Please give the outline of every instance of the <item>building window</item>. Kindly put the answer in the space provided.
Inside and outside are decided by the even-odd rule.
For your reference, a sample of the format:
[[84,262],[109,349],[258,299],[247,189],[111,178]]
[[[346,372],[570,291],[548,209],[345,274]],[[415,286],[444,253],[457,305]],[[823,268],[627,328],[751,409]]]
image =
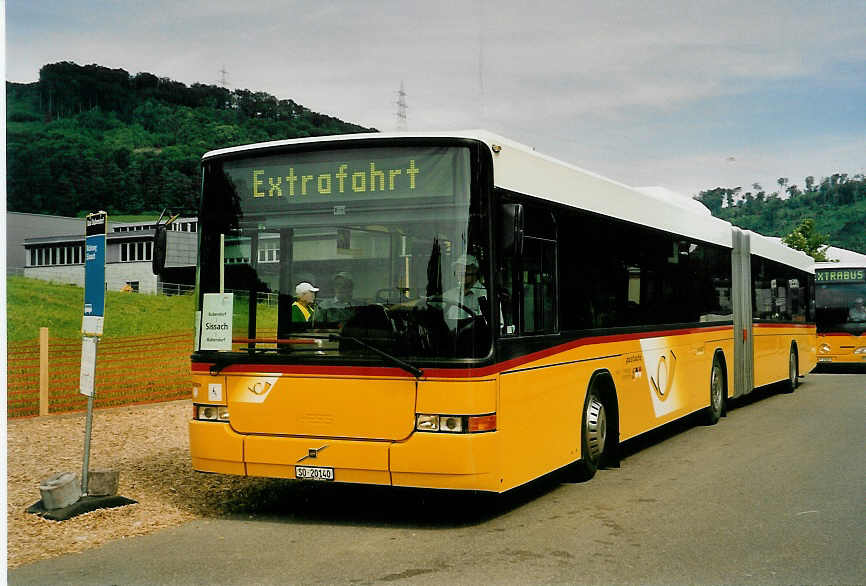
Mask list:
[[275,263],[279,262],[279,241],[265,241],[260,243],[260,247],[258,250],[258,263]]
[[148,261],[152,259],[153,242],[149,241],[138,241],[136,242],[126,242],[120,244],[120,262]]

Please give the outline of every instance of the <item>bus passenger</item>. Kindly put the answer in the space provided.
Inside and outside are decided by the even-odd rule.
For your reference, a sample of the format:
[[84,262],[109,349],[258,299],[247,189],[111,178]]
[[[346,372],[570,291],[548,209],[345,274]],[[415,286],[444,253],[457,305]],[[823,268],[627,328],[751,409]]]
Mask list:
[[296,295],[297,299],[292,305],[292,323],[305,323],[309,322],[315,310],[314,304],[315,298],[315,293],[319,291],[319,288],[314,287],[310,282],[300,282],[296,287]]
[[849,313],[848,318],[849,322],[861,322],[866,321],[866,307],[864,307],[864,299],[861,297],[859,297],[854,300],[853,306],[849,309]]

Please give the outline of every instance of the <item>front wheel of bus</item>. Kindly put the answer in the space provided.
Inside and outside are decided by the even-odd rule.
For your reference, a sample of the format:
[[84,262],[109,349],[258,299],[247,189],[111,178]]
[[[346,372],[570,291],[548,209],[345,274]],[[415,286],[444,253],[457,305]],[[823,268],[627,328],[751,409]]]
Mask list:
[[723,411],[725,391],[725,385],[724,372],[717,354],[713,360],[710,382],[710,404],[705,410],[705,419],[707,425],[715,425],[719,420]]
[[607,445],[607,415],[605,407],[597,391],[593,388],[587,394],[582,418],[581,439],[582,457],[575,465],[574,471],[576,481],[583,481],[591,479],[595,474],[600,464]]
[[799,383],[798,372],[798,358],[795,346],[793,344],[790,349],[789,360],[789,374],[788,379],[785,384],[785,392],[790,393],[794,392]]

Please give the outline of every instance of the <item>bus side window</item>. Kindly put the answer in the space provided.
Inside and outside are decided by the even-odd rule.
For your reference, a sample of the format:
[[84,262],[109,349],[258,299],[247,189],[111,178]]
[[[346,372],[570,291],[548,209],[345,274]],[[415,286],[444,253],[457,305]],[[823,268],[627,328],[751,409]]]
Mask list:
[[520,275],[520,332],[527,334],[552,332],[557,330],[556,281],[556,252],[557,248],[555,219],[550,211],[527,206],[523,254],[521,258]]
[[555,276],[556,242],[527,236],[525,242],[521,275],[522,301],[522,332],[527,333],[537,333],[554,331],[556,327],[556,306],[555,301],[556,283]]
[[[499,270],[496,275],[501,307],[502,325],[501,334],[506,336],[552,332],[557,330],[557,244],[556,223],[552,212],[540,208],[523,205],[523,227],[522,252],[516,252],[519,246],[513,248],[508,244],[502,244]],[[509,229],[513,222],[513,217],[503,217],[502,230]]]

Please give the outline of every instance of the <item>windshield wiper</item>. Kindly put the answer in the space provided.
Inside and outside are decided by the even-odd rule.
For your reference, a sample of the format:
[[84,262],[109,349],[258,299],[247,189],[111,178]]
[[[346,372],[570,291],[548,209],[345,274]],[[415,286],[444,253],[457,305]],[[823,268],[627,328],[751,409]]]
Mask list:
[[422,377],[424,373],[421,369],[386,352],[369,344],[358,338],[339,334],[330,334],[329,339],[333,341],[348,340],[353,342],[385,359],[389,362],[407,371],[418,379]]
[[[318,335],[314,334],[292,333],[293,338],[326,339],[332,341],[347,340],[351,341],[383,358],[387,361],[405,370],[420,380],[424,373],[421,369],[355,337],[337,334]],[[227,366],[244,361],[244,359],[239,357],[218,355],[210,369],[210,375],[216,375]],[[278,352],[278,350],[273,348],[259,349],[252,349],[246,348],[240,351],[250,354],[262,354]]]

